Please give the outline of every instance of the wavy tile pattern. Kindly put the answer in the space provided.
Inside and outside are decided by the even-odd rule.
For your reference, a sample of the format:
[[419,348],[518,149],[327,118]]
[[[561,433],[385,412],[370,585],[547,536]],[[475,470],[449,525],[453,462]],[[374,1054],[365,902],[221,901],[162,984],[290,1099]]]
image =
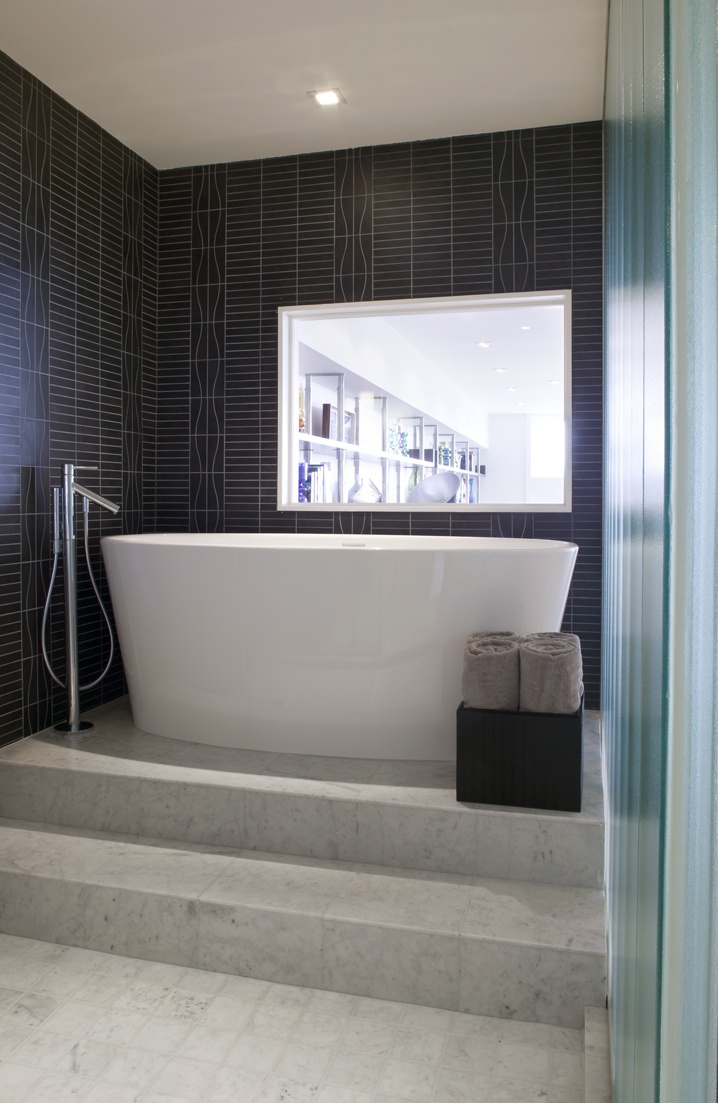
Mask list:
[[[98,541],[101,532],[140,530],[143,524],[143,478],[154,472],[157,173],[9,59],[0,54],[0,423],[3,432],[0,453],[0,743],[37,730],[64,714],[64,694],[50,682],[40,655],[40,626],[51,566],[51,486],[57,483],[63,461],[101,464],[102,483],[87,472],[87,482],[124,506],[118,520],[93,515],[90,535],[93,560],[101,575]],[[107,641],[85,572],[81,569],[79,630],[83,681],[93,679],[107,660]],[[85,707],[110,699],[124,689],[119,658],[105,683],[82,700]],[[64,630],[59,601],[52,604],[51,649],[58,673],[63,677]]]
[[[158,480],[157,525],[165,530],[368,532],[542,537],[575,540],[581,548],[564,626],[582,636],[588,707],[598,707],[601,589],[602,339],[602,134],[599,122],[177,170],[160,173],[159,257],[160,261]],[[290,304],[558,288],[573,288],[574,507],[572,514],[381,515],[280,513],[276,512],[277,307]]]

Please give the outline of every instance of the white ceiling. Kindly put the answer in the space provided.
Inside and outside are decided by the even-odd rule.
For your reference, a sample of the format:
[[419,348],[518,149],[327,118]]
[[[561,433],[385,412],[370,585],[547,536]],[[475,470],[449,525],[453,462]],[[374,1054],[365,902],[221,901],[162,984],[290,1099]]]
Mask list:
[[[607,0],[355,0],[15,0],[2,0],[0,7],[0,49],[158,168],[227,161],[591,120],[602,118]],[[337,107],[320,109],[306,95],[307,90],[339,86],[348,102]]]

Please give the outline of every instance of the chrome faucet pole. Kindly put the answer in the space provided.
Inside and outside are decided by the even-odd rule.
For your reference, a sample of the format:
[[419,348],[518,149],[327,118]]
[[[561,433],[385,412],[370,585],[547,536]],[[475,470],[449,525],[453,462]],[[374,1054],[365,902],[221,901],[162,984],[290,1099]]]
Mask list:
[[66,732],[77,732],[91,728],[93,724],[80,721],[79,662],[77,619],[77,566],[74,481],[76,466],[66,462],[63,466],[63,538],[66,662],[67,722],[56,725],[56,730]]

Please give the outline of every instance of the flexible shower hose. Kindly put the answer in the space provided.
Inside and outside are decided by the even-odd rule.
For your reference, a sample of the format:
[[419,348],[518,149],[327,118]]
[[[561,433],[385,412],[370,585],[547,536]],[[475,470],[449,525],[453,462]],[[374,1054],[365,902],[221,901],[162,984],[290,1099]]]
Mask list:
[[[110,653],[106,666],[100,675],[90,683],[78,687],[82,691],[87,691],[98,685],[109,671],[114,655],[114,635],[108,614],[98,589],[92,569],[89,551],[89,507],[87,500],[83,498],[83,541],[86,561],[91,584],[106,623],[110,639]],[[47,651],[46,640],[46,629],[48,614],[58,566],[60,551],[56,550],[54,555],[52,572],[43,614],[41,634],[41,641],[43,658],[48,671],[57,685],[63,689],[67,686],[57,676],[52,668]]]

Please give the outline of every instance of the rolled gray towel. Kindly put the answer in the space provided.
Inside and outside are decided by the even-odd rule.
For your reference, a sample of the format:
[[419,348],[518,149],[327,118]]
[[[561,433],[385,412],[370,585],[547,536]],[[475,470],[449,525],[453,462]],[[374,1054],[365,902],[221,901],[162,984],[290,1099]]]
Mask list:
[[517,640],[488,638],[469,638],[464,653],[464,664],[462,676],[462,698],[466,706],[473,708],[516,711],[519,706],[519,648]]
[[520,638],[518,634],[514,632],[503,630],[497,630],[493,631],[484,631],[473,633],[469,636],[467,642],[493,640],[510,640],[518,643]]
[[583,692],[581,645],[578,636],[566,633],[536,633],[524,637],[519,644],[520,664],[520,711],[547,713],[572,714],[578,710]]

